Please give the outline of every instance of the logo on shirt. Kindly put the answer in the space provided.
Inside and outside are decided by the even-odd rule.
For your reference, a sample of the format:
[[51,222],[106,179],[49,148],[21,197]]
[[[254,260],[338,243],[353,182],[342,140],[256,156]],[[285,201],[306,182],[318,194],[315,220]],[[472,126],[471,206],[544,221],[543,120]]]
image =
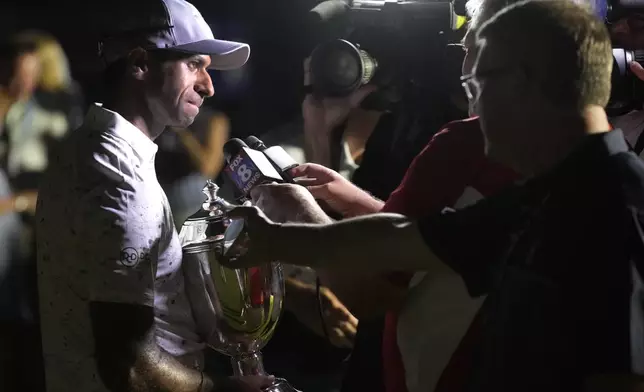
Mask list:
[[135,248],[127,247],[122,249],[120,253],[120,257],[119,264],[129,268],[135,267],[142,262],[145,263],[150,263],[151,259],[150,250],[145,248],[137,251]]
[[121,250],[120,262],[123,266],[128,267],[133,267],[137,265],[140,259],[139,254],[133,247],[128,247]]

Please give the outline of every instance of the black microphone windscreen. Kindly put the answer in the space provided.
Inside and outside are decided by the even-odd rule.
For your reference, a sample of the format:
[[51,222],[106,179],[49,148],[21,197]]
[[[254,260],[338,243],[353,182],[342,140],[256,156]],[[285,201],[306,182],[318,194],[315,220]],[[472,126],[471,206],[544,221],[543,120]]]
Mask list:
[[245,142],[238,138],[232,138],[225,143],[223,147],[224,152],[224,156],[227,163],[229,163],[232,158],[238,155],[243,148],[249,146]]
[[267,148],[265,144],[258,138],[255,136],[251,135],[246,138],[245,141],[249,147],[256,150],[261,151],[265,150]]
[[327,22],[340,16],[344,15],[350,8],[348,4],[344,1],[340,0],[328,0],[320,3],[309,12],[312,22]]

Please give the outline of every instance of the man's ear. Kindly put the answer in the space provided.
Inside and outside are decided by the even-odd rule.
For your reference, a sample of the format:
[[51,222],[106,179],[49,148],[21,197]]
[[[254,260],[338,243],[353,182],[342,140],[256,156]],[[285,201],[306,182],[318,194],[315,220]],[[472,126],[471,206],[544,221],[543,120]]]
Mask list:
[[134,79],[139,80],[144,80],[149,70],[149,55],[147,51],[140,47],[130,51],[127,58],[128,62],[128,72]]

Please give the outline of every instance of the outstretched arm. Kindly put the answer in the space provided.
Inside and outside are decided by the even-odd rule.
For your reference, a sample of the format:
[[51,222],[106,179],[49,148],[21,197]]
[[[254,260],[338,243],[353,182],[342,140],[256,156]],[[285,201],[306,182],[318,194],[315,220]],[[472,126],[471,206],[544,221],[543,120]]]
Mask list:
[[366,271],[380,271],[393,269],[391,264],[394,259],[398,270],[425,270],[444,269],[444,265],[426,245],[416,223],[399,214],[377,214],[354,218],[328,224],[318,225],[290,223],[278,224],[271,222],[259,209],[252,207],[240,207],[231,212],[232,217],[245,218],[249,237],[248,252],[226,261],[232,266],[240,266],[255,265],[276,260],[295,265],[304,265],[316,268],[341,268],[345,270]]

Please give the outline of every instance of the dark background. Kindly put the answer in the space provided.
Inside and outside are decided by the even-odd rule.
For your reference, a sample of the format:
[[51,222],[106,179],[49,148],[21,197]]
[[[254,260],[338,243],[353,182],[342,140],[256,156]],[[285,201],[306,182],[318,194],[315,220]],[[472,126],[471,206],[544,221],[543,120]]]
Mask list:
[[[212,72],[216,95],[206,103],[224,112],[231,118],[232,136],[240,137],[252,134],[260,135],[300,118],[300,107],[303,96],[301,87],[303,75],[302,61],[314,48],[322,27],[314,27],[306,18],[307,14],[320,0],[191,0],[193,4],[198,8],[218,38],[248,42],[251,47],[251,56],[248,64],[239,70],[220,73]],[[98,56],[99,26],[119,26],[119,20],[110,20],[108,11],[113,8],[113,4],[125,0],[91,0],[83,2],[79,0],[55,0],[48,4],[41,0],[4,0],[0,6],[0,34],[5,37],[12,32],[27,29],[36,29],[48,31],[57,37],[66,51],[74,77],[84,88],[88,102],[92,100],[92,87],[104,65]],[[453,58],[437,54],[428,48],[433,40],[422,37],[422,51],[434,56],[433,66],[426,67],[432,90],[445,88],[435,84],[445,84],[446,80],[456,83],[455,88],[460,91],[459,83],[461,54]],[[438,94],[443,102],[446,96]],[[397,46],[400,42],[390,41]],[[141,0],[128,0],[133,3]]]
[[[242,70],[223,74],[213,74],[216,95],[209,103],[225,111],[231,117],[234,134],[262,133],[298,116],[301,99],[302,59],[312,48],[304,18],[308,10],[318,2],[313,0],[192,0],[192,4],[196,6],[213,29],[216,37],[246,42],[251,45],[251,57],[249,62]],[[68,56],[75,79],[87,88],[103,67],[97,55],[98,41],[97,26],[104,22],[118,24],[118,20],[109,21],[101,10],[108,5],[109,1],[58,1],[47,4],[31,0],[19,1],[11,0],[0,5],[0,32],[3,36],[22,29],[35,28],[53,33],[61,42]]]

